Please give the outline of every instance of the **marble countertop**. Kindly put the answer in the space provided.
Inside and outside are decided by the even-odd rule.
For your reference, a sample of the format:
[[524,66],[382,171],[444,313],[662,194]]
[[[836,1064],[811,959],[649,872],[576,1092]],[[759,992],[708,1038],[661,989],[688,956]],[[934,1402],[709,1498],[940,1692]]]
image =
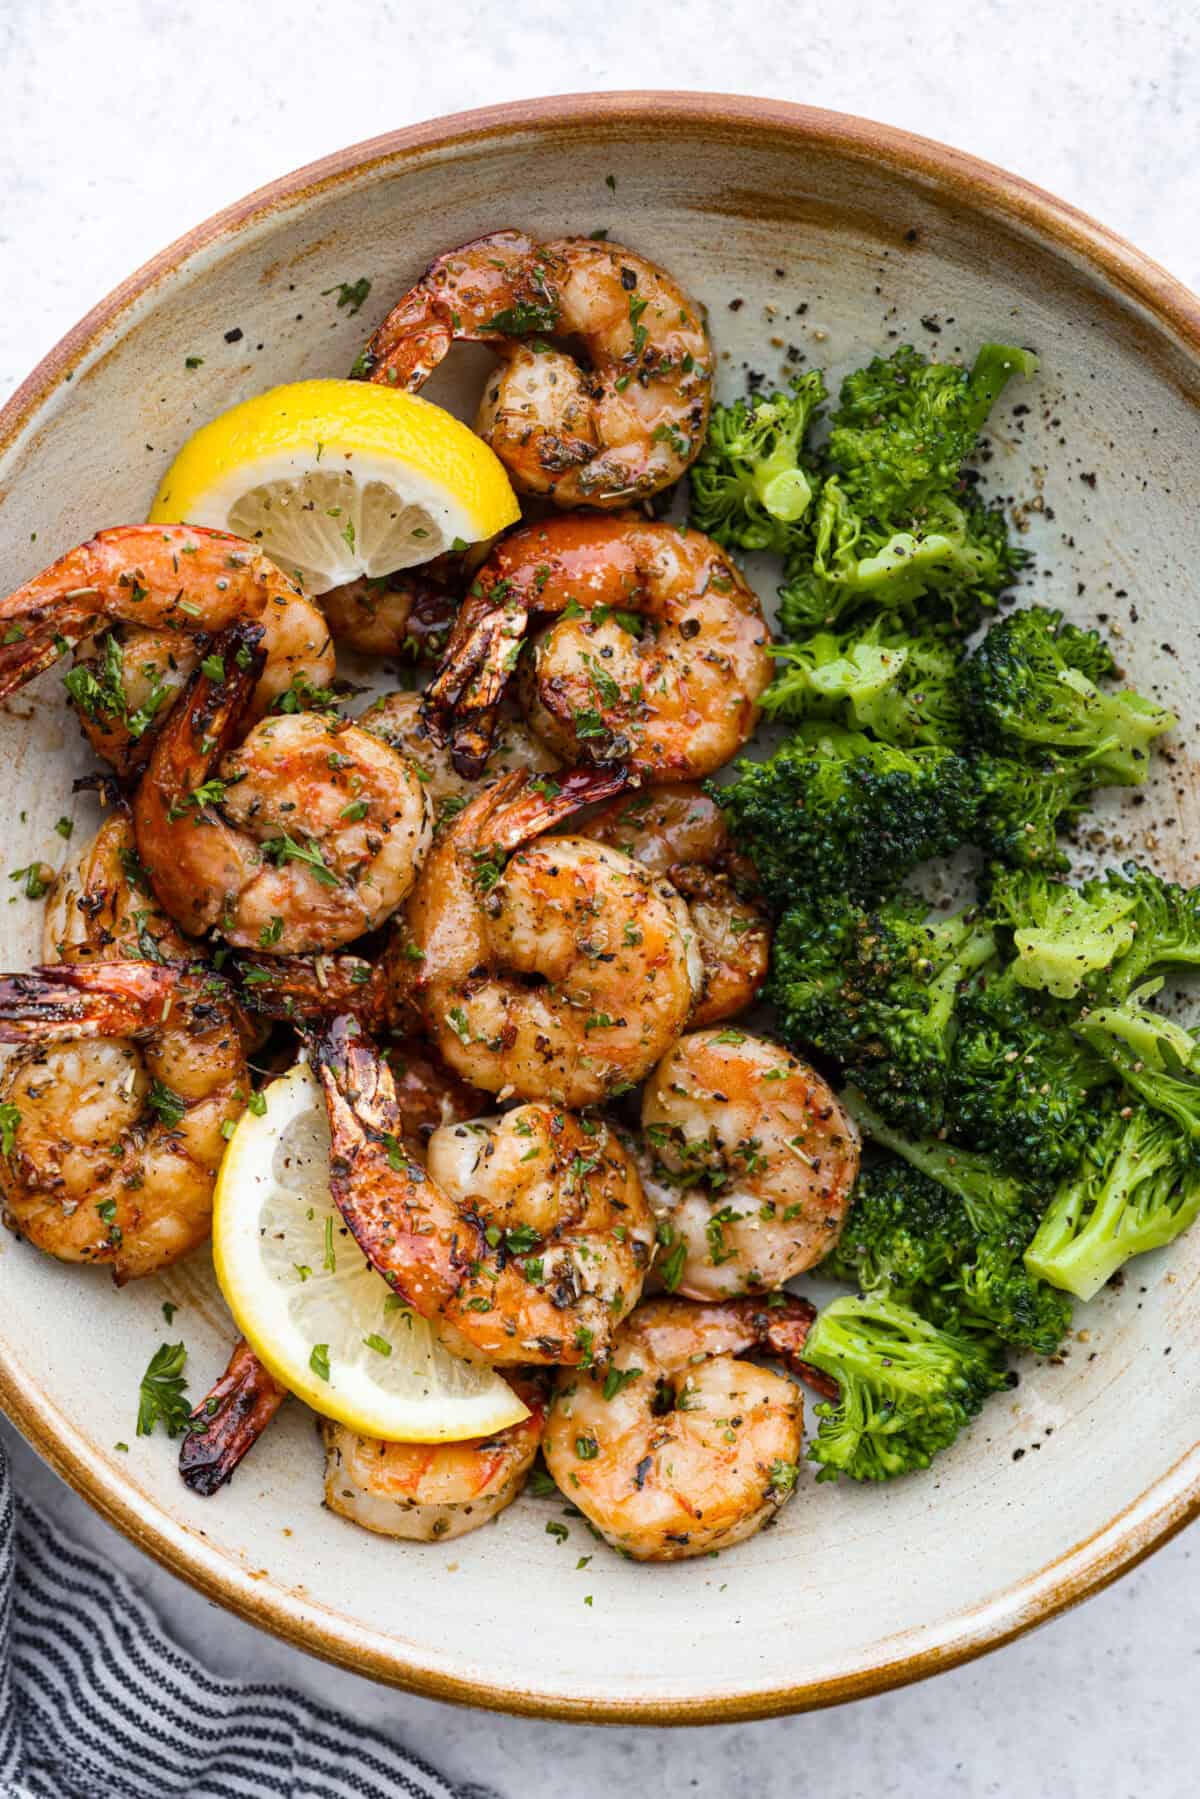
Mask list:
[[[1194,189],[1200,24],[1181,0],[1063,0],[1053,9],[953,0],[845,0],[825,10],[791,0],[693,0],[687,10],[612,0],[597,14],[545,0],[340,0],[335,8],[303,0],[204,0],[9,0],[0,11],[5,130],[0,140],[0,227],[6,303],[0,315],[0,398],[98,297],[175,235],[260,183],[345,144],[437,113],[536,94],[593,88],[666,87],[752,92],[871,115],[969,149],[1052,189],[1126,234],[1186,281],[1200,286],[1200,228]],[[622,1786],[698,1799],[787,1799],[806,1790],[848,1799],[1005,1799],[1180,1799],[1196,1790],[1200,1713],[1193,1700],[1200,1652],[1200,1537],[1189,1531],[1116,1587],[995,1656],[922,1685],[826,1714],[703,1730],[598,1729],[487,1716],[397,1694],[313,1661],[220,1612],[109,1530],[0,1423],[21,1487],[125,1570],[179,1640],[222,1672],[292,1682],[402,1738],[453,1777],[488,1781],[507,1799],[595,1799]]]

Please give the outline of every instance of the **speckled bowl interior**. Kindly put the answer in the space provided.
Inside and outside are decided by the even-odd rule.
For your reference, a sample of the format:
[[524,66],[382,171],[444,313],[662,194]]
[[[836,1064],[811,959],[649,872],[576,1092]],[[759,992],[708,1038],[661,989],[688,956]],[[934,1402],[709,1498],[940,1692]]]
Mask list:
[[[1190,576],[1200,557],[1200,519],[1188,488],[1200,458],[1200,309],[1158,269],[1067,208],[965,157],[864,123],[771,103],[652,94],[557,100],[445,121],[347,152],[244,203],[173,248],[106,302],[36,371],[0,420],[0,579],[5,591],[98,527],[143,518],[165,464],[199,422],[271,383],[347,370],[362,339],[436,251],[505,224],[551,235],[604,228],[670,268],[709,309],[725,393],[803,362],[841,371],[874,350],[906,339],[940,355],[968,357],[988,337],[1033,345],[1042,359],[1037,386],[1004,396],[983,467],[988,490],[1019,501],[1034,594],[1117,631],[1130,675],[1175,706],[1186,721],[1147,795],[1105,821],[1109,837],[1194,880],[1197,644]],[[775,1527],[725,1556],[658,1568],[625,1564],[569,1519],[569,1542],[546,1532],[562,1502],[525,1497],[496,1524],[451,1545],[424,1547],[372,1538],[321,1509],[321,1455],[309,1413],[289,1406],[224,1493],[204,1502],[179,1484],[172,1444],[133,1436],[138,1377],[166,1332],[161,1305],[174,1300],[196,1392],[224,1365],[232,1332],[204,1251],[162,1277],[116,1292],[104,1274],[59,1266],[0,1234],[0,1400],[29,1436],[98,1507],[153,1553],[222,1602],[317,1652],[401,1685],[514,1709],[659,1721],[743,1716],[831,1701],[931,1671],[1008,1636],[1117,1573],[1190,1515],[1200,1492],[1200,1234],[1136,1265],[1123,1287],[1078,1313],[1079,1336],[1059,1365],[1033,1364],[933,1472],[878,1491],[804,1482]],[[92,818],[70,785],[90,764],[54,673],[0,711],[0,804],[8,867],[61,856],[56,817]],[[0,909],[0,966],[16,970],[36,960],[41,910],[20,898]],[[468,410],[488,358],[465,351],[432,393]],[[366,275],[372,292],[356,319],[324,291]]]

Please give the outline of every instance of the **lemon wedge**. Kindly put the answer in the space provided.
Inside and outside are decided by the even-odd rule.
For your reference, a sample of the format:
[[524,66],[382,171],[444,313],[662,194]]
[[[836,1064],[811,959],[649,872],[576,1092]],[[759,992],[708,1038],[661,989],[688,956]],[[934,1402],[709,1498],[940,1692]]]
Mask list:
[[465,424],[440,407],[418,396],[367,383],[333,378],[282,385],[241,403],[200,428],[186,443],[165,475],[149,515],[149,522],[201,524],[256,541],[275,563],[314,596],[362,575],[378,577],[428,561],[450,548],[487,540],[519,518],[519,505],[498,457]]
[[430,1326],[404,1306],[365,1260],[331,1202],[328,1171],[330,1140],[322,1088],[307,1063],[300,1063],[262,1092],[266,1110],[244,1113],[225,1153],[215,1193],[213,1244],[217,1279],[240,1331],[276,1379],[311,1407],[362,1434],[394,1441],[441,1442],[491,1435],[529,1416],[526,1407],[494,1369],[458,1358],[445,1349]]

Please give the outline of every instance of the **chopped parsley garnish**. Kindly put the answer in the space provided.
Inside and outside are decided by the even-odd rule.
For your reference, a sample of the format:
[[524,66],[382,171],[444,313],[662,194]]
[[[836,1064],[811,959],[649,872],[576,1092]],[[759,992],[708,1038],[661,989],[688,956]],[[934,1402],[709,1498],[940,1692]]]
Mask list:
[[352,283],[340,283],[321,291],[321,297],[327,297],[335,292],[338,296],[336,304],[339,309],[347,309],[352,317],[357,313],[368,298],[372,285],[370,278],[363,277]]
[[161,1344],[151,1358],[140,1384],[136,1432],[139,1437],[151,1435],[159,1421],[163,1423],[168,1436],[173,1438],[188,1427],[191,1409],[185,1396],[187,1384],[183,1371],[187,1356],[185,1344]]

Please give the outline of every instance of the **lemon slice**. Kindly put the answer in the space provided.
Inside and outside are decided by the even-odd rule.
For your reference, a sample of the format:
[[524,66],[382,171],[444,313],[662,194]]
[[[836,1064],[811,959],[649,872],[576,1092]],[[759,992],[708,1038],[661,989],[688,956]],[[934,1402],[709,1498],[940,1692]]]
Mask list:
[[194,433],[165,475],[149,516],[151,523],[187,523],[225,530],[259,543],[270,559],[314,595],[362,575],[377,577],[426,562],[447,550],[490,538],[519,518],[519,506],[502,465],[488,446],[454,415],[418,396],[359,381],[321,378],[277,387],[237,405]]
[[506,1381],[488,1366],[464,1361],[444,1348],[430,1326],[402,1305],[364,1258],[331,1202],[328,1170],[330,1143],[323,1093],[308,1064],[300,1063],[264,1090],[265,1112],[243,1114],[224,1158],[216,1188],[213,1235],[217,1279],[240,1331],[277,1380],[314,1409],[368,1436],[398,1441],[438,1442],[492,1435],[529,1415]]

